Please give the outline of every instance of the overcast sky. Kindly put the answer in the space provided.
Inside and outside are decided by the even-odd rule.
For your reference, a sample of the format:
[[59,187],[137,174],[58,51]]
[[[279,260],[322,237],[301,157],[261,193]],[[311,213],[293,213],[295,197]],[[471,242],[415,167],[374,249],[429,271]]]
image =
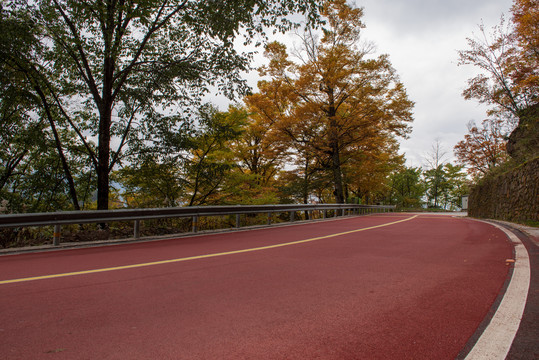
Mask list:
[[[365,7],[363,20],[366,26],[362,35],[364,40],[373,42],[376,46],[376,54],[389,54],[392,63],[408,91],[409,98],[415,102],[413,131],[409,139],[401,141],[401,153],[405,154],[408,166],[420,166],[425,164],[425,158],[438,138],[447,153],[446,157],[449,161],[454,160],[453,148],[467,133],[466,125],[472,120],[478,123],[486,117],[486,108],[473,101],[465,101],[461,94],[466,85],[466,81],[477,73],[478,69],[471,66],[457,66],[458,56],[457,51],[467,49],[467,38],[479,32],[478,26],[482,21],[488,30],[498,24],[503,13],[508,15],[513,0],[357,0],[355,5]],[[278,39],[291,47],[294,36],[280,35]],[[249,82],[256,92],[257,74],[254,72],[248,75]],[[256,56],[256,67],[264,59],[260,56]],[[223,103],[217,100],[217,105],[223,108]]]
[[362,0],[356,3],[365,8],[364,20],[366,27],[363,33],[366,39],[375,41],[379,53],[387,53],[406,87],[410,98],[415,102],[413,130],[409,140],[401,141],[401,152],[405,153],[408,165],[419,166],[423,164],[425,155],[430,151],[437,137],[446,150],[449,161],[453,158],[453,146],[467,134],[466,124],[472,119],[478,123],[486,117],[485,108],[474,101],[465,101],[461,94],[466,85],[466,81],[477,73],[478,69],[472,66],[457,66],[458,55],[457,50],[467,49],[466,39],[479,31],[478,26],[482,21],[487,29],[499,24],[502,14],[508,15],[512,4],[510,0]]

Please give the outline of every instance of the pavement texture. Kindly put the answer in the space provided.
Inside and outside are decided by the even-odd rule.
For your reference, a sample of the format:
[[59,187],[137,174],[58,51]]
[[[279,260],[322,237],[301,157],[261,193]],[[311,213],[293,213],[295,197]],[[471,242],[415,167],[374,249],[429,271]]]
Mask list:
[[[455,359],[469,343],[493,308],[511,272],[513,249],[505,234],[489,224],[465,218],[404,214],[386,214],[348,218],[282,227],[108,246],[0,256],[0,359],[426,359]],[[531,319],[519,354],[534,354],[530,336],[536,328]]]

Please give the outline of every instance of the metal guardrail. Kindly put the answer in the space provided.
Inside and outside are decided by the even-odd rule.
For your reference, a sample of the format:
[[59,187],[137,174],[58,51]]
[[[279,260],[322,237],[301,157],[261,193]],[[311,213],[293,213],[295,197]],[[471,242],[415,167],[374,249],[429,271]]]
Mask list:
[[221,206],[203,206],[149,209],[127,209],[83,211],[73,211],[45,213],[12,214],[0,215],[0,228],[54,226],[54,234],[53,245],[60,245],[61,225],[68,225],[90,223],[104,223],[120,221],[134,221],[134,238],[140,238],[140,221],[152,219],[187,217],[192,217],[192,232],[198,232],[198,218],[204,216],[236,215],[236,228],[241,227],[240,214],[268,213],[268,225],[271,225],[271,214],[289,212],[291,222],[295,221],[295,212],[314,211],[322,211],[325,219],[329,210],[333,210],[334,217],[338,216],[339,210],[343,217],[347,211],[350,214],[357,214],[375,212],[388,212],[394,210],[396,206],[344,204],[284,204],[282,205],[243,205]]

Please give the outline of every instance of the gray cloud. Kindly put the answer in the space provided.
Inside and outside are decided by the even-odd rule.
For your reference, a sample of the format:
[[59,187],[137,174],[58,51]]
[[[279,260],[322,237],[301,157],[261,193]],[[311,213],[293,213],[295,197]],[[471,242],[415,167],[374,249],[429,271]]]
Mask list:
[[502,13],[507,11],[511,5],[511,1],[503,0],[494,1],[490,0],[405,0],[363,0],[356,4],[365,8],[366,19],[372,18],[372,21],[383,22],[385,26],[398,32],[425,33],[442,28],[452,28],[461,24],[466,24],[471,23],[476,24],[480,22],[481,18],[495,19],[500,17]]
[[512,4],[512,0],[483,0],[475,1],[455,0],[451,1],[401,0],[363,0],[359,5],[365,8],[364,21],[367,27],[364,31],[364,39],[377,44],[378,53],[387,53],[406,87],[410,98],[416,102],[413,132],[410,139],[401,141],[401,152],[405,153],[409,164],[419,166],[435,141],[438,137],[450,156],[454,145],[463,138],[467,130],[465,125],[471,120],[479,121],[486,117],[486,108],[471,101],[465,101],[461,95],[467,80],[476,74],[477,69],[470,67],[458,67],[456,63],[458,58],[457,50],[467,48],[466,37],[470,37],[482,21],[488,27],[498,24],[501,14],[508,13]]

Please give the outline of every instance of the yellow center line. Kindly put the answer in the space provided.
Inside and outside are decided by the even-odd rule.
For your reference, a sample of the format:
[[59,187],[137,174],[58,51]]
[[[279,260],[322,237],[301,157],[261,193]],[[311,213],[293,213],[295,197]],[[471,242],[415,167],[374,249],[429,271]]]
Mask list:
[[87,270],[73,272],[54,274],[32,277],[4,280],[0,280],[0,285],[14,283],[65,277],[90,274],[136,268],[152,266],[201,259],[237,254],[271,249],[316,241],[363,231],[392,225],[411,220],[417,217],[419,215],[415,215],[405,219],[383,224],[354,230],[317,237],[301,240],[286,243],[282,243],[260,247],[244,249],[218,253],[207,254],[188,257],[165,260],[120,266]]

